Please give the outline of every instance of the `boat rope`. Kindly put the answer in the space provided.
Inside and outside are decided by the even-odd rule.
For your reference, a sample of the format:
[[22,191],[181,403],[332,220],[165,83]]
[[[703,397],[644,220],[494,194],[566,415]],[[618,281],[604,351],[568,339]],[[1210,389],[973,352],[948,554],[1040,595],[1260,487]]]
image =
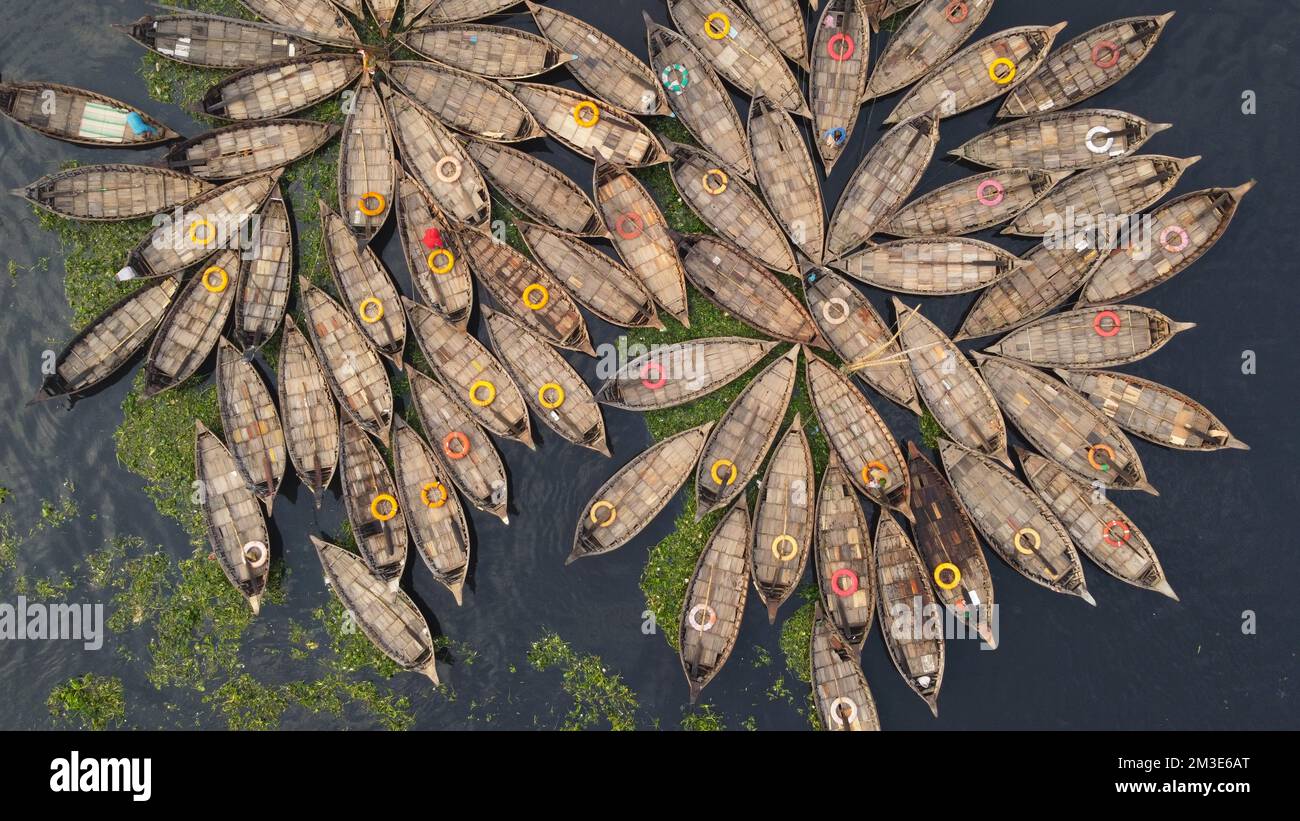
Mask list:
[[[910,322],[913,314],[917,313],[917,308],[909,308],[904,316],[900,317],[898,330],[885,341],[862,357],[841,367],[842,372],[852,374],[877,364],[886,364],[878,361],[880,354],[899,339],[902,333]],[[902,352],[909,353],[918,348]]]

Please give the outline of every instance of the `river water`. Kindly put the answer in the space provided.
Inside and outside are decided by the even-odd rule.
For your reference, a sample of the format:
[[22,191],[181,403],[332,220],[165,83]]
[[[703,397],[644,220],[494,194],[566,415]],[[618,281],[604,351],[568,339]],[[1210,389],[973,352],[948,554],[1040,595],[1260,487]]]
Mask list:
[[[867,645],[863,661],[886,729],[1295,728],[1296,618],[1286,591],[1294,574],[1297,439],[1290,431],[1297,400],[1295,263],[1288,237],[1295,233],[1297,177],[1292,154],[1300,101],[1287,34],[1300,26],[1300,2],[1184,2],[1154,53],[1132,76],[1090,103],[1177,124],[1149,144],[1150,153],[1205,156],[1182,180],[1178,193],[1259,179],[1223,242],[1178,279],[1136,300],[1199,327],[1127,371],[1163,382],[1207,403],[1254,450],[1201,455],[1137,444],[1160,498],[1125,493],[1118,501],[1154,543],[1181,604],[1126,586],[1084,562],[1097,608],[1039,589],[990,557],[1001,613],[1002,643],[997,652],[981,652],[975,642],[951,642],[937,721],[898,678],[877,635]],[[476,559],[464,608],[457,608],[420,566],[406,574],[417,598],[436,615],[436,629],[478,652],[473,664],[440,665],[459,697],[453,703],[429,693],[426,680],[410,675],[393,680],[394,690],[411,695],[420,728],[552,726],[567,707],[555,673],[532,673],[523,659],[529,643],[551,629],[619,674],[640,698],[642,723],[676,727],[688,693],[677,660],[661,636],[642,633],[643,598],[637,584],[648,548],[670,531],[680,499],[635,541],[614,554],[564,567],[574,522],[595,488],[651,441],[636,415],[606,408],[612,460],[563,443],[543,428],[536,454],[508,441],[499,446],[511,473],[512,525],[473,512]],[[0,198],[0,256],[27,267],[48,256],[51,265],[0,285],[0,484],[13,491],[5,507],[23,523],[71,477],[83,515],[25,550],[20,570],[30,577],[57,575],[118,534],[138,534],[178,558],[189,555],[183,531],[155,511],[136,476],[117,465],[112,438],[130,375],[67,412],[58,406],[24,407],[39,382],[41,353],[69,337],[58,245],[17,197]],[[184,111],[150,101],[136,72],[141,50],[108,26],[154,11],[146,2],[49,1],[7,5],[1,67],[6,77],[57,81],[91,88],[145,108],[187,136],[203,130]],[[129,663],[112,650],[122,642],[147,659],[143,636],[109,637],[104,652],[86,653],[75,643],[0,643],[0,728],[48,727],[45,700],[53,685],[90,670],[125,680],[129,726],[215,725],[219,719],[174,692],[156,690],[144,679],[144,661]],[[309,498],[292,487],[275,505],[274,539],[290,569],[287,606],[267,607],[248,635],[248,647],[285,646],[289,619],[305,622],[328,598],[307,532],[334,532],[344,513],[336,499],[316,519]],[[704,696],[733,728],[750,716],[764,729],[807,727],[790,701],[766,695],[783,669],[777,636],[752,595],[737,651]],[[977,36],[1016,25],[1070,21],[1061,42],[1116,17],[1169,10],[1114,0],[1000,0]],[[46,139],[6,122],[0,125],[0,189],[19,187],[72,158],[85,162],[141,161],[137,153],[88,150]],[[644,57],[643,5],[659,22],[669,22],[662,2],[551,2],[598,25]],[[940,151],[918,192],[973,173],[941,156],[990,126],[994,104],[943,123]],[[864,109],[853,143],[825,188],[829,210],[898,97]],[[923,311],[950,332],[958,326],[973,297],[924,300]],[[588,188],[591,166],[562,147],[536,149]],[[918,437],[914,417],[871,395],[900,440]],[[259,655],[255,674],[269,682],[295,675],[287,658]],[[409,286],[391,227],[382,238],[386,263]],[[618,330],[593,319],[594,342],[612,341]],[[290,712],[285,726],[337,726]],[[569,358],[594,385],[594,362],[576,355]],[[886,293],[867,291],[884,316],[892,316]],[[527,15],[505,15],[503,22],[534,31]],[[1241,371],[1247,350],[1257,357],[1258,373]],[[161,717],[159,707],[190,704],[179,716]],[[1247,90],[1257,98],[1257,114],[1241,111]],[[1256,616],[1257,632],[1242,632],[1248,610]],[[802,704],[803,684],[784,678]],[[545,81],[574,85],[559,71]],[[998,240],[1020,254],[1029,244]],[[7,582],[0,602],[15,598]]]

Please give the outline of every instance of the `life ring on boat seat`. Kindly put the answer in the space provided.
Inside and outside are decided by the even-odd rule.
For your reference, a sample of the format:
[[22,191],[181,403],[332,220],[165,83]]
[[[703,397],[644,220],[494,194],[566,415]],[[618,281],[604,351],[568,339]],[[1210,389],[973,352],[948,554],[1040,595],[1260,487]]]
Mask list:
[[[729,182],[729,178],[725,171],[719,168],[711,168],[702,175],[701,184],[705,191],[711,195],[716,196],[721,194],[726,191]],[[710,180],[716,178],[720,181],[716,186],[710,184]]]
[[[1109,462],[1114,460],[1116,456],[1114,449],[1110,446],[1103,443],[1090,446],[1087,451],[1087,459],[1089,463],[1093,468],[1103,472],[1107,472],[1111,469]],[[1098,463],[1096,456],[1098,452],[1103,452],[1107,454],[1108,459],[1108,463]]]
[[[704,33],[711,39],[716,40],[720,40],[727,36],[731,30],[731,24],[729,16],[722,12],[713,12],[707,16],[703,26]],[[715,28],[713,23],[721,23],[721,28]]]
[[[442,182],[450,184],[459,180],[462,174],[462,165],[459,159],[453,156],[444,156],[437,161],[434,169],[436,177]],[[450,171],[443,171],[449,166],[450,166]]]
[[[833,326],[837,326],[844,323],[850,315],[850,307],[845,299],[838,297],[833,297],[824,302],[821,308],[821,313],[824,319]],[[830,310],[833,307],[839,308],[839,313],[833,316]]]
[[838,147],[844,144],[847,140],[847,132],[845,128],[841,126],[836,126],[824,131],[823,136],[830,145]]
[[[640,215],[634,212],[626,212],[618,216],[615,221],[615,228],[620,237],[630,240],[639,237],[643,233],[644,227],[644,220]],[[631,230],[625,227],[629,222],[632,226]]]
[[[1041,545],[1041,536],[1038,531],[1031,527],[1023,527],[1016,532],[1013,538],[1013,545],[1017,552],[1026,555],[1032,555],[1040,549]],[[1027,537],[1033,544],[1033,548],[1027,548],[1023,546],[1023,542]]]
[[690,78],[689,70],[683,65],[678,62],[664,67],[660,75],[661,82],[667,89],[675,94],[680,94],[689,86]]
[[[1096,126],[1087,132],[1085,140],[1085,147],[1091,152],[1099,155],[1109,153],[1114,145],[1115,140],[1110,131],[1106,126]],[[1106,141],[1099,145],[1096,142],[1096,137],[1106,135]]]
[[[855,722],[858,715],[858,708],[856,703],[848,697],[840,696],[833,700],[828,709],[828,713],[834,722],[841,727]],[[847,718],[840,715],[840,706],[848,706],[848,714]]]
[[[838,62],[842,62],[847,60],[852,57],[856,49],[856,45],[851,36],[844,32],[838,32],[831,37],[827,43],[826,49],[829,56],[834,60]],[[836,43],[846,44],[837,50]]]
[[[385,493],[380,493],[373,498],[370,504],[370,512],[375,519],[381,522],[385,522],[390,520],[398,513],[398,504],[396,499],[392,495]],[[387,504],[387,510],[382,513],[380,509],[381,504]]]
[[536,311],[540,310],[546,306],[549,302],[549,292],[543,285],[536,283],[532,283],[523,290],[521,297],[523,304],[531,310]]
[[947,21],[953,24],[958,24],[965,21],[969,15],[969,4],[963,0],[952,0],[946,8],[944,13]]
[[[471,445],[468,437],[463,431],[452,431],[445,436],[442,441],[442,446],[444,454],[449,458],[453,460],[459,460],[464,458],[471,452]],[[453,448],[453,444],[459,445],[457,448]]]
[[[648,361],[641,367],[639,375],[641,379],[641,384],[648,389],[653,390],[658,390],[666,385],[667,379],[664,368],[660,363],[653,361]],[[657,380],[652,382],[648,379],[652,371],[656,374]]]
[[600,121],[600,110],[594,102],[588,101],[582,101],[573,107],[572,114],[574,120],[578,126],[585,128],[592,128]]
[[[771,550],[776,559],[784,563],[792,560],[798,556],[800,548],[797,540],[792,536],[788,534],[781,534],[773,539],[771,546]],[[790,545],[790,550],[787,554],[781,550],[781,546],[786,544]]]
[[[211,222],[204,218],[200,217],[191,224],[188,234],[190,242],[197,245],[205,247],[211,244],[216,238],[217,234]],[[204,229],[202,239],[198,235],[198,229],[202,226]]]
[[[988,74],[991,80],[998,85],[1006,85],[1012,82],[1015,78],[1018,72],[1018,68],[1015,62],[1009,58],[1001,57],[994,60],[988,67]],[[1007,69],[1007,74],[999,74],[998,69],[1003,68]]]
[[242,546],[242,554],[245,562],[252,568],[257,569],[263,567],[267,563],[269,556],[269,552],[265,543],[261,541],[249,541]]
[[[860,590],[860,580],[858,575],[852,570],[848,568],[840,568],[833,573],[830,580],[831,586],[836,595],[842,598],[846,598],[855,594]],[[840,583],[840,579],[849,579],[852,587],[846,587]]]
[[[376,216],[384,212],[386,208],[386,199],[382,194],[375,192],[368,192],[360,196],[357,202],[358,211],[367,216]],[[375,204],[373,208],[367,206],[372,200]]]
[[1105,543],[1113,547],[1117,548],[1129,542],[1131,537],[1131,529],[1127,522],[1120,520],[1113,520],[1102,525],[1102,538]]
[[369,296],[362,300],[358,305],[358,314],[362,321],[368,324],[373,324],[381,320],[384,315],[384,308],[382,303],[377,297]]
[[[1119,45],[1110,40],[1103,40],[1094,45],[1091,51],[1092,62],[1099,68],[1106,69],[1114,68],[1119,63],[1121,52]],[[1102,55],[1106,55],[1105,60]]]
[[[421,489],[420,497],[422,502],[428,507],[433,508],[439,508],[445,505],[448,500],[449,494],[445,485],[438,481],[434,480],[424,484]],[[431,499],[429,493],[435,489],[439,494],[436,499]]]
[[[888,485],[888,475],[891,471],[882,461],[874,460],[865,465],[861,472],[861,477],[865,485],[871,486],[874,482],[883,491]],[[876,474],[877,470],[880,474],[878,478]]]
[[[469,391],[469,397],[471,402],[478,407],[486,407],[492,404],[496,396],[497,391],[495,385],[489,381],[485,380],[477,380],[471,384]],[[480,391],[486,391],[486,397],[480,397]]]
[[[700,604],[694,606],[689,612],[687,621],[690,627],[698,632],[708,632],[716,625],[718,618],[716,611],[709,604]],[[700,622],[700,614],[707,614],[707,621]]]
[[[1002,183],[995,179],[990,178],[981,182],[977,188],[977,197],[979,202],[986,207],[994,207],[999,205],[1005,200],[1005,188]],[[992,189],[992,194],[986,193],[989,189]]]
[[[954,564],[949,562],[945,562],[937,565],[933,572],[933,577],[936,584],[941,589],[946,591],[955,589],[959,586],[962,576],[960,569]],[[945,571],[949,573],[951,577],[949,581],[945,582],[943,578]]]
[[1098,313],[1095,317],[1093,323],[1094,330],[1097,335],[1104,338],[1111,338],[1118,335],[1122,327],[1122,320],[1118,313],[1110,310],[1106,310]]
[[[735,483],[737,473],[735,464],[730,460],[724,459],[719,459],[714,462],[710,469],[710,475],[714,482],[720,486],[729,486]],[[723,479],[719,474],[719,469],[724,467],[728,470],[727,476]]]
[[[1179,253],[1187,249],[1191,243],[1190,237],[1186,229],[1176,225],[1165,228],[1161,233],[1159,238],[1161,247],[1168,253]],[[1170,242],[1171,236],[1177,237],[1178,241],[1176,244]]]
[[[227,271],[223,268],[219,266],[213,265],[204,270],[201,276],[201,283],[205,290],[215,294],[225,291],[229,284],[229,276]],[[217,282],[213,285],[212,278],[214,274],[219,275]]]
[[[617,519],[617,509],[611,502],[604,500],[600,500],[593,504],[589,512],[589,517],[591,522],[602,528],[610,526]],[[608,518],[601,520],[598,516],[598,511],[608,510],[609,514]]]
[[[456,258],[453,252],[449,249],[440,247],[432,250],[426,259],[426,262],[431,272],[436,275],[443,275],[449,273],[455,265]],[[445,263],[437,264],[434,261],[440,258],[445,259]]]
[[[562,406],[565,400],[565,392],[561,385],[554,382],[548,382],[540,387],[537,395],[539,403],[543,407],[549,410],[553,410]],[[548,394],[553,394],[555,398],[552,401],[547,399]]]

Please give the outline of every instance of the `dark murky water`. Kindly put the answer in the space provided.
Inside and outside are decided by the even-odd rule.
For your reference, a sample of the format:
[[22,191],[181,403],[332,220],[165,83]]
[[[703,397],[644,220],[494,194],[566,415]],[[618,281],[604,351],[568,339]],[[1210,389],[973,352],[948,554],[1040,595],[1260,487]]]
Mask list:
[[[1131,77],[1093,102],[1177,125],[1151,142],[1150,152],[1206,158],[1183,179],[1178,192],[1260,179],[1225,239],[1190,271],[1137,301],[1200,327],[1129,371],[1164,382],[1206,402],[1254,451],[1187,455],[1138,444],[1160,498],[1126,494],[1118,501],[1152,539],[1182,604],[1136,590],[1086,566],[1097,609],[1037,588],[991,559],[1002,612],[1002,645],[996,653],[951,641],[939,720],[905,688],[875,636],[863,656],[886,728],[1295,728],[1296,617],[1287,593],[1294,572],[1297,442],[1289,423],[1297,401],[1294,260],[1297,179],[1292,153],[1299,100],[1287,32],[1300,25],[1300,4],[1241,0],[1233,3],[1185,2],[1156,51]],[[643,600],[637,585],[647,548],[669,531],[677,503],[635,542],[610,556],[563,567],[579,509],[601,482],[650,442],[643,423],[632,414],[606,409],[613,460],[559,442],[545,431],[536,455],[510,442],[500,446],[511,471],[512,527],[474,512],[477,560],[463,609],[418,566],[407,574],[417,597],[436,613],[439,630],[479,651],[478,661],[441,670],[461,698],[448,705],[414,675],[395,680],[396,690],[413,694],[420,728],[478,726],[525,727],[550,724],[558,677],[527,672],[523,653],[545,628],[555,630],[582,651],[597,653],[638,693],[644,713],[676,727],[687,695],[677,660],[660,636],[641,634]],[[58,574],[117,534],[137,534],[181,557],[189,552],[182,531],[154,511],[135,476],[116,465],[112,440],[129,376],[69,412],[23,406],[39,381],[40,354],[69,336],[58,248],[18,198],[0,198],[0,256],[26,266],[49,256],[51,269],[0,283],[0,397],[0,480],[20,521],[73,478],[83,516],[30,549],[21,570],[32,577]],[[141,51],[107,26],[153,11],[146,2],[50,1],[7,5],[1,71],[14,78],[44,78],[92,88],[146,108],[184,134],[202,131],[183,111],[150,102],[136,71]],[[125,679],[130,724],[154,725],[157,707],[178,697],[149,686],[142,667],[121,661],[110,651],[84,654],[78,645],[7,642],[0,646],[0,727],[46,727],[44,700],[54,684],[89,670]],[[754,599],[736,653],[706,695],[733,728],[749,715],[763,728],[806,727],[789,703],[765,695],[783,668],[776,637]],[[308,498],[277,501],[274,528],[289,568],[288,607],[269,607],[249,635],[249,645],[285,645],[289,619],[306,622],[327,597],[306,532],[336,529],[342,506],[328,503],[317,524]],[[1014,25],[1070,20],[1064,40],[1115,17],[1166,10],[1113,0],[1000,0],[978,36]],[[140,161],[140,154],[76,148],[0,123],[0,188],[8,190],[56,169],[61,159]],[[668,20],[663,3],[553,2],[599,24],[640,55],[645,50],[640,4],[662,23]],[[864,109],[854,144],[825,188],[832,204],[897,98]],[[941,154],[989,127],[994,105],[944,123]],[[972,299],[929,300],[923,310],[950,331],[956,327]],[[563,149],[537,149],[587,187],[591,167]],[[900,439],[917,437],[915,418],[872,396]],[[923,191],[973,172],[941,159],[920,185]],[[253,672],[269,682],[291,675],[273,659]],[[404,279],[400,251],[391,231],[384,259]],[[1258,94],[1258,115],[1243,116],[1240,99],[1247,88]],[[1242,613],[1258,615],[1258,636],[1242,635]],[[1258,354],[1258,375],[1241,374],[1245,350]],[[616,329],[592,322],[596,343],[615,339]],[[758,645],[775,656],[772,666],[755,667]],[[574,364],[594,382],[594,362],[573,356]],[[319,722],[289,714],[289,726],[319,726]],[[870,293],[878,308],[891,316],[884,293]],[[533,29],[525,15],[506,22]],[[572,84],[561,71],[547,81]]]

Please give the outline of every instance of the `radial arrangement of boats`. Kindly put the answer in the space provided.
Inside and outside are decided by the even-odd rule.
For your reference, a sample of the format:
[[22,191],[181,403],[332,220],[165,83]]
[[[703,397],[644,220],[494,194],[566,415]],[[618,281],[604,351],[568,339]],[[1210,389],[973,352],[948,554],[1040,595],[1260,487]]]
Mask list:
[[[646,14],[646,60],[580,18],[528,2],[537,33],[495,24],[512,0],[367,1],[379,29],[425,60],[399,60],[361,43],[362,2],[244,0],[259,22],[180,11],[118,27],[162,58],[229,73],[204,95],[203,112],[227,124],[188,140],[133,106],[83,89],[42,81],[0,80],[0,114],[47,136],[87,146],[166,147],[156,163],[85,165],[47,176],[13,193],[69,220],[132,220],[178,209],[186,219],[157,223],[115,273],[127,292],[67,344],[36,398],[79,397],[114,376],[144,350],[147,397],[184,383],[214,357],[220,433],[196,420],[195,458],[201,510],[215,560],[257,612],[274,558],[266,518],[290,471],[320,504],[337,474],[356,552],[311,536],[328,583],[374,643],[403,667],[437,680],[433,638],[423,612],[399,587],[411,551],[460,605],[474,549],[462,501],[509,524],[508,474],[493,436],[533,447],[538,423],[572,444],[610,456],[601,405],[647,413],[688,404],[749,377],[720,418],[663,439],[616,470],[581,510],[568,562],[626,546],[693,481],[696,515],[717,521],[686,586],[677,641],[691,701],[720,673],[737,642],[750,586],[772,621],[812,568],[817,592],[809,653],[814,701],[826,729],[880,729],[879,716],[859,659],[876,620],[893,665],[937,716],[945,638],[912,627],[921,607],[946,609],[995,647],[993,582],[981,542],[1027,580],[1091,603],[1081,554],[1119,580],[1177,599],[1153,546],[1108,492],[1155,489],[1129,436],[1189,452],[1245,447],[1205,406],[1172,388],[1111,369],[1148,358],[1192,325],[1127,301],[1180,274],[1221,239],[1253,182],[1166,198],[1197,158],[1137,154],[1164,126],[1123,111],[1079,106],[1130,73],[1148,56],[1173,14],[1125,17],[1059,43],[1065,24],[1014,27],[973,40],[995,0],[830,0],[814,13],[793,0],[667,0],[668,26]],[[706,298],[760,337],[702,337],[650,348],[593,390],[565,353],[594,354],[585,312],[622,328],[689,327],[691,297]],[[328,279],[300,277],[281,171],[338,138],[338,201],[317,203]],[[951,153],[982,171],[913,198],[949,118],[1000,100],[1003,123]],[[832,209],[823,202],[822,183],[857,132],[863,103],[895,95],[898,101]],[[911,412],[930,415],[941,432],[936,456],[897,440],[862,386]],[[712,233],[680,234],[634,169],[666,163],[682,200]],[[1153,228],[1142,245],[1102,228],[1061,239],[1059,221],[1066,214],[1140,215]],[[548,137],[594,164],[590,181],[577,182],[516,145]],[[921,313],[913,298],[977,293],[963,325],[951,336]],[[371,243],[392,217],[412,284],[406,293]],[[519,212],[524,251],[488,232],[493,193]],[[292,116],[347,90],[346,122],[330,125]],[[1022,256],[968,235],[1000,228],[1040,242]],[[661,140],[648,118],[672,115],[697,144]],[[890,323],[857,284],[896,294]],[[410,381],[410,417],[395,402],[391,368]],[[818,476],[809,433],[827,440],[830,462]],[[491,299],[478,312],[486,343],[470,330],[477,288]],[[887,16],[898,20],[876,54],[870,41]],[[789,413],[801,384],[814,418]],[[957,341],[1001,336],[970,356]],[[567,71],[580,91],[537,80]],[[746,117],[731,102],[733,88],[752,98]],[[278,339],[272,380],[264,346]],[[1028,446],[1011,450],[1007,420]],[[880,508],[873,531],[863,499]]]

